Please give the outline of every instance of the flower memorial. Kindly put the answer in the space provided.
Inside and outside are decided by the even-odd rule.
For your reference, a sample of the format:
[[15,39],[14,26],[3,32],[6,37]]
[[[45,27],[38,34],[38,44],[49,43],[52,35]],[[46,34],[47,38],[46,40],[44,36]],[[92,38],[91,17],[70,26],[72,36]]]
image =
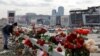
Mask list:
[[[57,29],[57,34],[56,34],[52,36],[46,33],[49,32],[44,28],[40,27],[35,29],[31,28],[34,30],[26,30],[19,29],[19,31],[15,31],[15,36],[19,38],[17,38],[18,41],[21,40],[19,43],[23,44],[24,46],[24,48],[21,49],[25,49],[25,45],[26,46],[30,49],[31,47],[31,50],[34,50],[29,53],[34,53],[31,55],[37,55],[39,54],[35,54],[39,52],[36,50],[40,49],[42,54],[41,56],[47,56],[51,55],[50,52],[52,53],[53,52],[56,50],[58,53],[63,52],[64,56],[89,56],[91,52],[96,52],[98,48],[99,47],[95,46],[95,41],[92,39],[85,40],[86,36],[89,34],[90,30],[88,29],[86,29],[78,28],[68,34],[64,32],[60,29],[59,32]],[[35,45],[34,43],[33,45],[33,43],[34,42],[30,41],[30,37],[32,37],[32,38],[37,40]],[[43,49],[39,48],[42,47],[42,48],[46,45],[48,50]],[[25,30],[26,31],[28,32],[26,34]],[[20,36],[23,35],[25,36]]]
[[[79,28],[81,29],[77,29],[73,32],[68,35],[67,36],[64,41],[65,42],[62,42],[65,49],[65,56],[69,56],[67,55],[72,56],[89,56],[90,54],[90,52],[95,52],[96,51],[98,47],[96,46],[95,45],[95,41],[93,40],[89,40],[85,41],[84,37],[85,39],[84,35],[87,36],[85,35],[89,34],[89,30],[87,29],[83,29]],[[61,52],[61,48],[56,49],[60,52]]]
[[[72,56],[89,56],[90,54],[90,52],[95,52],[96,51],[98,47],[94,45],[96,44],[94,42],[96,41],[92,42],[93,40],[88,39],[90,40],[85,40],[86,36],[89,34],[90,30],[89,29],[85,29],[79,28],[80,29],[75,29],[74,31],[69,34],[68,35],[63,32],[60,31],[60,33],[54,36],[50,36],[50,40],[47,40],[51,42],[51,43],[55,43],[56,47],[60,42],[61,46],[57,47],[57,51],[60,52],[65,51],[65,56],[69,56],[67,55]],[[47,43],[45,43],[45,38],[44,40],[42,39],[38,39],[37,45],[38,44],[40,44],[42,46]],[[54,48],[52,47],[52,49],[56,49]]]

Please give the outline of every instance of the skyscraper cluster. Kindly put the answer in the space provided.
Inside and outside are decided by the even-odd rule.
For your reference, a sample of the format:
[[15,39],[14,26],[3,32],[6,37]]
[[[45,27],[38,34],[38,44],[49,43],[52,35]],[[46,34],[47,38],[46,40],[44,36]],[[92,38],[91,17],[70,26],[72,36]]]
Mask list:
[[52,12],[52,16],[63,16],[64,14],[64,8],[65,7],[62,6],[58,7],[58,10],[53,9]]
[[52,11],[51,22],[51,26],[58,25],[62,26],[61,25],[61,17],[64,16],[64,8],[65,7],[61,6],[60,7],[59,6],[57,10],[53,9]]

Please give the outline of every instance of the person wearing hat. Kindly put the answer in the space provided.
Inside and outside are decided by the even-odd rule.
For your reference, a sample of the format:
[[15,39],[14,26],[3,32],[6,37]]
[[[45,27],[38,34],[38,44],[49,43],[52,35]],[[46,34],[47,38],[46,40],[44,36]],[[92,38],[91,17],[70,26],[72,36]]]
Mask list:
[[17,23],[13,23],[12,25],[7,25],[2,28],[3,38],[4,43],[2,44],[4,44],[3,49],[7,49],[5,50],[9,49],[8,46],[8,40],[11,34],[13,34],[13,30],[17,25]]

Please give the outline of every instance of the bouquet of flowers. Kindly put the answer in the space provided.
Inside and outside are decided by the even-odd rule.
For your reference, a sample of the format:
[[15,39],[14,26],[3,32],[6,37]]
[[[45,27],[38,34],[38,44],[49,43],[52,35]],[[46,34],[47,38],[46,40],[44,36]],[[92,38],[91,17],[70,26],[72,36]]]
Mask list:
[[[84,37],[85,39],[84,35],[85,37],[90,31],[87,29],[83,29],[79,28],[81,29],[76,29],[75,31],[71,33],[65,38],[64,42],[61,42],[63,47],[64,47],[65,51],[65,56],[69,56],[67,55],[72,56],[89,56],[90,54],[90,52],[95,52],[96,51],[98,47],[96,46],[95,45],[95,41],[91,39],[90,39],[86,41],[85,41]],[[56,49],[60,52],[62,51],[61,47],[60,46],[59,48]]]

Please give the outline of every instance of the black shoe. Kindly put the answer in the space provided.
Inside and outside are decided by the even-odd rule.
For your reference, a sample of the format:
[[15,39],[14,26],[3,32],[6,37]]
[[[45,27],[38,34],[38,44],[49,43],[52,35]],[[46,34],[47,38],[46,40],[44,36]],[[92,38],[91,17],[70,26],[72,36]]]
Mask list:
[[6,46],[8,45],[4,45],[3,49],[8,50],[10,49]]
[[5,50],[9,50],[9,48],[2,48]]

